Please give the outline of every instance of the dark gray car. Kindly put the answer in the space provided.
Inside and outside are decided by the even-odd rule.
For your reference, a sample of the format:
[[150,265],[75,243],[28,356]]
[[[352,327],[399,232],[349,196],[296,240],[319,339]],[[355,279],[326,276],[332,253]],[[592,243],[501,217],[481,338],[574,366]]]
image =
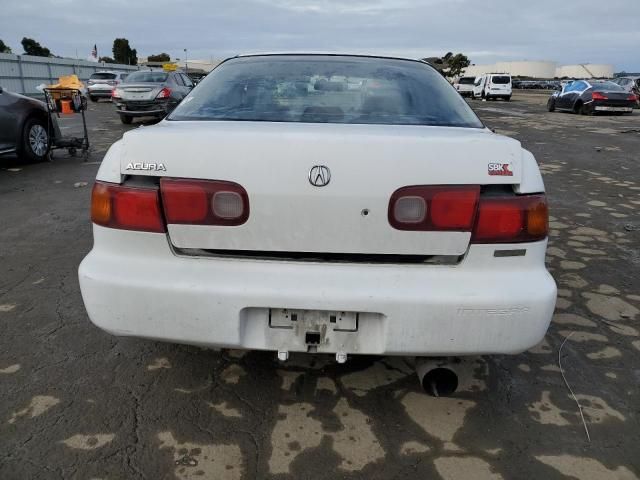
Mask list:
[[150,71],[138,71],[128,75],[125,81],[113,90],[112,100],[123,123],[130,124],[134,117],[150,117],[163,118],[176,107],[179,102],[190,92],[194,85],[187,75],[179,71],[172,72]]
[[0,85],[0,154],[15,153],[32,161],[40,161],[45,160],[52,144],[55,139],[61,136],[55,119],[50,121],[44,102],[18,94],[6,91]]

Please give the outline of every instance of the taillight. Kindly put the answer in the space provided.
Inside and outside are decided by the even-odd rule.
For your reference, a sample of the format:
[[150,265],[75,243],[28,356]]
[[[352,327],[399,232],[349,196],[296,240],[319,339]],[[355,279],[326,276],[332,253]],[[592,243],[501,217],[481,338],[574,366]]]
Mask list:
[[388,212],[389,223],[395,228],[401,230],[426,231],[472,231],[480,190],[480,186],[412,186],[400,188],[393,193],[390,200]]
[[160,90],[161,91],[157,94],[156,98],[159,99],[169,98],[171,94],[171,90],[169,88],[165,87]]
[[101,226],[120,229],[162,233],[166,231],[163,220],[160,206],[158,188],[144,188],[124,186],[96,181],[92,191],[91,216],[92,221]]
[[475,243],[512,243],[538,241],[546,238],[548,231],[548,208],[545,195],[524,195],[520,196],[508,195],[496,197],[481,197],[478,209],[478,214],[471,241]]
[[165,217],[168,224],[218,225],[235,226],[245,223],[249,216],[249,200],[246,190],[238,184],[232,182],[212,180],[196,180],[163,178],[160,182],[160,187]]
[[607,100],[608,98],[607,96],[597,91],[592,93],[592,100]]
[[627,98],[627,100],[634,102],[635,102],[639,99],[638,98],[635,94],[630,94]]
[[112,98],[118,99],[122,97],[121,96],[120,92],[117,88],[113,88],[111,94]]
[[472,232],[471,243],[513,243],[537,241],[546,238],[548,233],[548,209],[545,194],[521,195],[480,196],[480,186],[410,186],[398,189],[392,195],[389,203],[388,214],[389,223],[396,229],[414,231],[451,231]]

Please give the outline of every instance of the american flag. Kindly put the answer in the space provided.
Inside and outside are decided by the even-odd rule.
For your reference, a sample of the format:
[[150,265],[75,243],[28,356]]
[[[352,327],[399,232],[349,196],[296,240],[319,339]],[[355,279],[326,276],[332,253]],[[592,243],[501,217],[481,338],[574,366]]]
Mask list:
[[93,57],[97,59],[98,57],[97,46],[95,43],[92,51],[91,54],[92,58]]

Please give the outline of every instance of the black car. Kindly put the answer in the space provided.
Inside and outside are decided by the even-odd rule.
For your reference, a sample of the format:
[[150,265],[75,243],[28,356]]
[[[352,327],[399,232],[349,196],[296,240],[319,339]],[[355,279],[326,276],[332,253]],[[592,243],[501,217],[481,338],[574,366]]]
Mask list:
[[15,153],[32,161],[42,161],[46,159],[52,144],[56,138],[60,138],[60,131],[54,119],[50,121],[47,113],[46,106],[43,101],[6,91],[0,85],[0,154],[6,154]]
[[548,100],[547,107],[550,112],[556,110],[564,110],[587,115],[598,113],[631,114],[636,100],[636,96],[626,91],[618,85],[610,81],[582,80],[576,80],[564,86],[561,91],[555,92]]

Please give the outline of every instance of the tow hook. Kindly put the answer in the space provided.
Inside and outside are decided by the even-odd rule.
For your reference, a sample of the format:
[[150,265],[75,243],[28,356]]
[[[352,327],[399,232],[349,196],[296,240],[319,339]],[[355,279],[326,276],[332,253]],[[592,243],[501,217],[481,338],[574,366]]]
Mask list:
[[336,359],[337,363],[342,364],[344,364],[347,360],[347,354],[342,352],[337,352],[336,355]]
[[284,362],[288,360],[289,356],[289,352],[287,351],[283,351],[279,350],[277,353],[278,360]]

